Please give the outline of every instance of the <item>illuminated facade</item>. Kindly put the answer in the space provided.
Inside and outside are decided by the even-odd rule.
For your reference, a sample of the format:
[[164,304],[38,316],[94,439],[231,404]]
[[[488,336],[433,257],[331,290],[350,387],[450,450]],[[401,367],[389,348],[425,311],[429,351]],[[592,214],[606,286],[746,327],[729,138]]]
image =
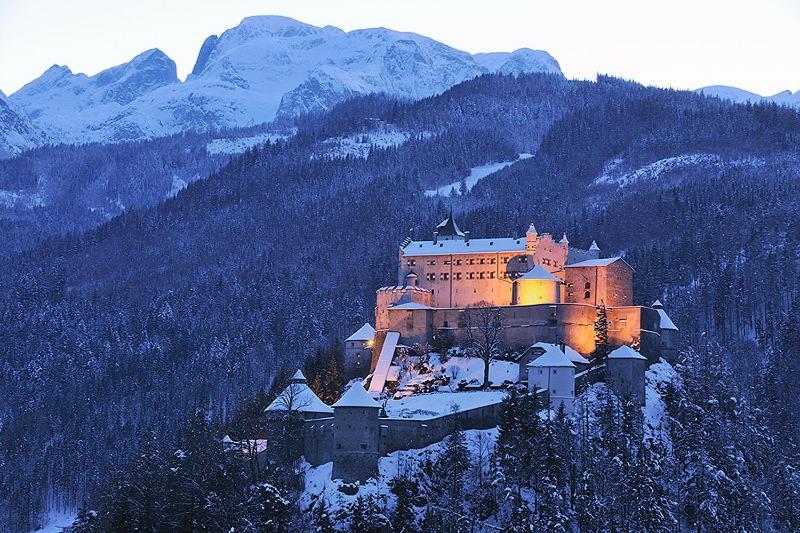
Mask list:
[[388,332],[399,332],[399,343],[408,346],[428,344],[438,335],[447,335],[456,343],[464,343],[481,308],[499,308],[502,324],[500,338],[509,349],[522,351],[536,342],[566,344],[586,357],[595,350],[595,325],[599,309],[604,306],[609,321],[608,336],[612,348],[624,345],[635,346],[653,362],[662,356],[669,359],[675,355],[678,332],[660,305],[651,307],[633,305],[633,268],[621,257],[603,258],[595,241],[588,250],[571,247],[565,234],[558,242],[548,233],[540,233],[531,223],[524,236],[473,239],[449,216],[436,227],[431,240],[418,241],[407,238],[400,244],[397,285],[379,288],[376,295],[375,329],[370,370],[374,369]]

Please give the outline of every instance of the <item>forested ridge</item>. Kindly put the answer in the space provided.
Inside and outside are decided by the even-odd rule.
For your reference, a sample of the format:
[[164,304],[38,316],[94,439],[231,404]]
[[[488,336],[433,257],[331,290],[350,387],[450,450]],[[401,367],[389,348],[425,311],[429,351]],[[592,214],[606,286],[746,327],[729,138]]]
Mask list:
[[[795,111],[773,105],[738,106],[690,93],[650,88],[611,78],[578,83],[547,75],[485,76],[458,85],[442,95],[415,102],[400,102],[377,94],[344,102],[328,114],[298,118],[296,136],[252,150],[157,206],[133,208],[95,229],[56,238],[0,259],[0,361],[3,365],[0,446],[4,494],[0,509],[11,530],[36,524],[43,509],[64,505],[76,507],[105,487],[114,468],[127,463],[143,430],[154,431],[162,443],[175,442],[180,425],[201,405],[220,424],[228,419],[237,404],[268,386],[280,368],[297,366],[319,346],[346,335],[371,317],[376,287],[394,282],[398,242],[407,235],[424,238],[449,209],[455,210],[461,226],[477,237],[521,232],[533,221],[540,231],[567,232],[573,245],[585,248],[595,238],[606,254],[622,252],[636,269],[636,304],[662,298],[690,345],[709,337],[723,346],[725,365],[739,378],[743,399],[756,395],[755,382],[775,349],[785,358],[797,347],[776,343],[787,314],[797,303],[800,232],[797,149],[800,144],[800,118]],[[366,159],[313,157],[322,139],[367,132],[376,119],[417,133],[398,147],[375,148]],[[526,151],[536,155],[484,179],[467,196],[425,198],[424,188],[457,180],[472,166],[510,159]],[[688,164],[623,186],[595,180],[618,158],[617,173],[686,154],[714,154],[715,164]],[[771,429],[790,435],[797,416],[770,421]],[[789,385],[777,401],[797,406]]]

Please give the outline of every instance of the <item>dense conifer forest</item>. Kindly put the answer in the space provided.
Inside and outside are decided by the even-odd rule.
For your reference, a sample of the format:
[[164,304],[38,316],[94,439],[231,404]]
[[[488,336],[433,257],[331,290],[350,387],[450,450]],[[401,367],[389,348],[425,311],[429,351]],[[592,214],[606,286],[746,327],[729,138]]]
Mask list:
[[[140,149],[132,145],[59,147],[38,150],[0,165],[0,181],[28,179],[20,167],[58,164],[82,177],[102,168],[130,193],[129,209],[107,222],[83,220],[75,214],[54,216],[32,232],[6,219],[2,229],[11,240],[56,235],[31,246],[9,246],[0,260],[0,466],[0,521],[12,530],[36,526],[47,509],[88,505],[79,517],[85,530],[131,529],[170,530],[250,523],[275,516],[275,531],[311,519],[322,531],[330,517],[323,508],[310,517],[298,517],[286,499],[297,489],[295,476],[277,464],[257,479],[222,452],[221,434],[259,410],[280,375],[372,318],[375,288],[395,282],[397,243],[407,236],[424,238],[450,209],[474,237],[520,233],[533,221],[539,231],[566,232],[574,245],[585,248],[596,238],[605,254],[622,253],[635,269],[635,304],[663,300],[684,336],[684,362],[678,369],[682,386],[666,392],[672,450],[663,450],[639,433],[630,408],[608,401],[593,432],[556,442],[552,434],[567,432],[564,419],[546,423],[521,437],[513,424],[501,425],[497,449],[486,468],[496,479],[489,484],[464,464],[461,432],[446,440],[440,464],[420,465],[419,480],[398,478],[391,487],[399,506],[391,510],[366,500],[349,514],[355,530],[384,511],[396,530],[461,530],[456,516],[476,513],[515,528],[603,530],[789,530],[798,528],[798,402],[800,222],[800,114],[775,105],[735,105],[691,93],[651,88],[608,77],[584,83],[548,75],[486,75],[419,102],[402,102],[378,94],[349,100],[326,114],[297,118],[295,135],[246,152],[228,163],[202,155],[202,141],[188,141],[184,160],[180,136],[152,142],[147,162],[211,176],[194,181],[167,201],[146,182],[137,182]],[[367,134],[378,122],[412,132],[405,144],[373,149],[367,158],[319,156],[320,145],[333,137]],[[476,165],[513,159],[522,152],[534,155],[480,181],[467,195],[424,197],[424,189],[456,181]],[[544,461],[535,473],[513,470],[534,440]],[[145,498],[153,510],[116,512],[121,503]],[[181,507],[211,494],[217,499],[201,513]],[[518,418],[528,399],[510,398],[504,412]],[[527,514],[514,498],[537,502]],[[229,470],[209,476],[211,464],[224,464]],[[412,496],[409,484],[420,482],[428,489]],[[477,484],[482,489],[464,500],[462,491]],[[76,232],[62,234],[66,218]],[[681,165],[652,165],[679,158]],[[73,182],[65,169],[63,190]],[[180,522],[190,514],[200,523]]]

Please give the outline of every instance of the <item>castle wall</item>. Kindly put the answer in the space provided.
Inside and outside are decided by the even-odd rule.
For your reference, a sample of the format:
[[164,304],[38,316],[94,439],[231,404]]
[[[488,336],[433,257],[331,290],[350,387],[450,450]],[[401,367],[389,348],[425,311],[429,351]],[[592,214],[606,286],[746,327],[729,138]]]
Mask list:
[[396,303],[405,296],[410,301],[424,305],[434,307],[433,295],[430,291],[420,287],[389,286],[380,288],[376,292],[376,306],[375,310],[376,322],[375,330],[385,330],[389,329],[389,317],[388,310],[390,306]]
[[305,421],[303,425],[303,454],[305,458],[311,465],[316,466],[329,462],[334,458],[332,454],[334,445],[333,435],[334,423],[333,417]]
[[486,429],[496,426],[498,422],[501,404],[498,403],[456,413],[428,419],[381,418],[381,453],[385,454],[400,450],[419,449],[441,441],[451,433],[457,420],[463,429]]

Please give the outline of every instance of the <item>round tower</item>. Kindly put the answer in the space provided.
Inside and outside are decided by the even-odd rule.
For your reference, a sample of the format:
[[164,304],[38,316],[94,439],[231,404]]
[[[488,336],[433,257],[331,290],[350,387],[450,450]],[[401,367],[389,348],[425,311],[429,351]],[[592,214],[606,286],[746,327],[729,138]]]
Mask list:
[[622,399],[628,398],[639,405],[645,405],[645,374],[648,364],[647,358],[626,344],[612,351],[607,357],[606,364],[606,372],[608,384],[613,391]]
[[560,302],[560,285],[563,281],[550,273],[547,269],[540,265],[538,265],[518,278],[514,282],[514,305],[523,305],[552,304]]

